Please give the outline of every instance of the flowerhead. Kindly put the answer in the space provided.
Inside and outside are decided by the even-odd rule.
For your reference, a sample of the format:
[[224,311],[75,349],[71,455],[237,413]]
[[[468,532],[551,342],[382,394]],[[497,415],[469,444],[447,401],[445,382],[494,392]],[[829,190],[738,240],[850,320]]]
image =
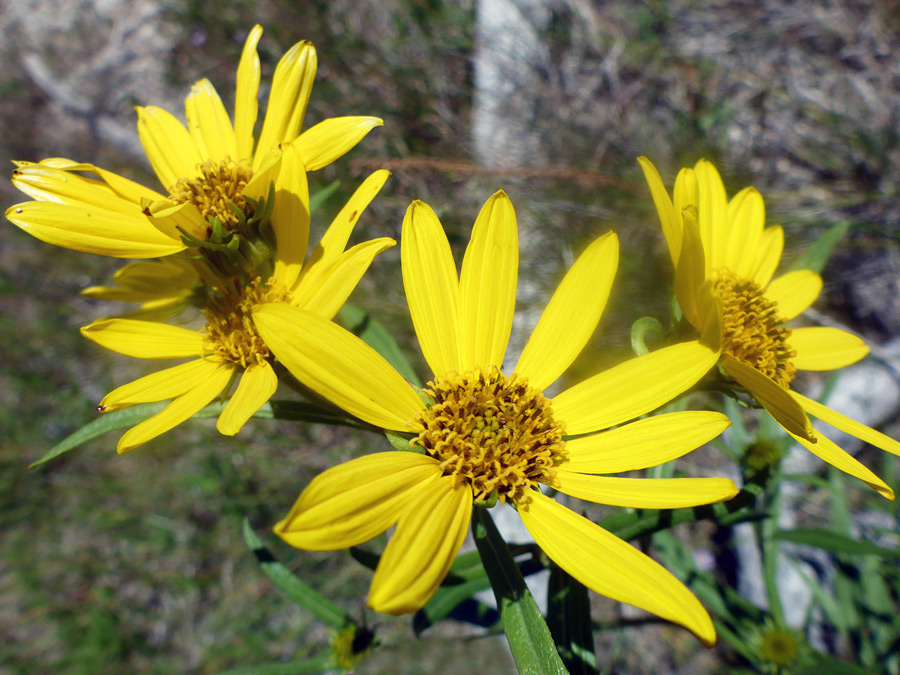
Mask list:
[[676,273],[676,294],[686,320],[711,343],[720,348],[719,364],[726,375],[748,391],[798,443],[833,466],[865,482],[889,500],[895,498],[891,487],[811,425],[807,414],[888,452],[900,455],[900,443],[793,390],[792,385],[797,371],[824,371],[838,369],[857,362],[869,352],[864,342],[850,333],[831,327],[790,327],[786,324],[813,304],[822,289],[822,279],[809,269],[789,272],[772,279],[782,256],[783,232],[779,226],[766,228],[763,197],[750,186],[728,200],[720,174],[710,162],[701,159],[692,169],[681,169],[670,198],[655,167],[646,157],[638,158],[649,184]]
[[[379,238],[345,249],[355,223],[390,175],[387,171],[377,171],[363,182],[335,219],[304,265],[306,237],[280,239],[275,262],[267,276],[249,276],[214,280],[215,285],[206,287],[203,329],[194,330],[142,317],[103,319],[81,329],[84,336],[113,351],[138,358],[193,359],[119,387],[104,398],[98,409],[106,413],[139,403],[172,400],[162,411],[132,428],[119,440],[118,451],[122,453],[144,443],[190,418],[218,397],[228,395],[236,382],[233,393],[218,418],[217,429],[224,435],[235,435],[252,415],[274,395],[278,381],[272,366],[274,358],[265,340],[260,336],[252,317],[255,308],[268,304],[282,304],[303,308],[306,314],[328,322],[337,313],[376,255],[396,243],[390,238]],[[146,270],[147,265],[171,265],[171,258],[161,262],[143,262],[144,267],[125,276],[132,288],[123,288],[119,299],[142,301],[144,291],[156,270]],[[308,214],[308,197],[302,192],[302,211]]]
[[581,254],[552,297],[516,364],[507,371],[504,361],[513,318],[518,268],[517,228],[512,204],[502,191],[489,198],[476,220],[459,275],[445,233],[435,213],[421,201],[412,203],[404,220],[401,247],[403,279],[414,327],[433,379],[419,392],[372,349],[342,328],[285,305],[263,305],[252,312],[261,336],[289,371],[319,394],[375,427],[411,434],[410,450],[372,454],[334,467],[313,480],[275,531],[290,545],[311,550],[334,550],[360,544],[397,525],[373,578],[367,603],[378,611],[400,614],[421,608],[440,585],[464,540],[473,506],[512,503],[536,541],[558,565],[599,593],[646,609],[689,628],[709,645],[716,638],[709,616],[694,596],[655,561],[543,493],[544,486],[588,501],[641,508],[670,508],[718,502],[737,494],[733,482],[721,478],[648,480],[601,475],[649,467],[682,455],[719,434],[729,423],[718,413],[672,413],[628,423],[684,392],[713,365],[718,353],[696,341],[665,348],[614,367],[550,398],[543,392],[561,376],[589,340],[606,305],[618,261],[618,242],[612,233],[599,238]]

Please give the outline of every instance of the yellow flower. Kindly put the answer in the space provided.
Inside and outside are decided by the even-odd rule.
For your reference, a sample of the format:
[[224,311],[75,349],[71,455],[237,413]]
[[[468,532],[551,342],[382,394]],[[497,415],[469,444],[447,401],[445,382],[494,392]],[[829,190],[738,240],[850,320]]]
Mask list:
[[[91,164],[56,157],[37,163],[17,161],[12,183],[35,201],[17,204],[6,210],[7,219],[41,240],[70,249],[123,258],[155,258],[184,250],[180,228],[196,240],[205,241],[212,236],[209,218],[218,218],[225,229],[240,231],[254,215],[254,204],[268,196],[270,185],[281,172],[295,173],[299,161],[307,172],[323,167],[347,152],[382,120],[372,117],[344,117],[328,119],[300,134],[316,70],[316,52],[309,42],[296,43],[281,59],[275,70],[267,111],[256,143],[252,133],[257,120],[260,65],[256,47],[263,29],[256,25],[247,38],[237,73],[234,125],[212,84],[206,78],[196,83],[185,101],[187,127],[163,109],[151,106],[137,108],[139,138],[165,193],[161,193]],[[282,179],[276,186],[276,202],[272,222],[276,237],[290,236],[292,210],[297,201],[290,184]]]
[[820,276],[809,270],[792,271],[772,279],[783,252],[783,230],[777,226],[766,228],[763,199],[755,189],[748,186],[728,201],[720,175],[711,163],[701,159],[693,169],[684,168],[677,177],[672,200],[654,166],[646,157],[638,158],[649,184],[676,272],[676,296],[687,320],[713,344],[721,345],[719,363],[725,373],[747,390],[804,448],[839,469],[858,478],[892,501],[895,493],[879,477],[811,426],[807,413],[841,430],[888,452],[900,455],[900,443],[790,389],[797,370],[824,371],[841,368],[861,360],[869,351],[864,342],[850,333],[829,327],[791,328],[784,324],[806,310],[817,298],[823,285]]
[[624,363],[569,388],[550,400],[542,392],[559,378],[589,340],[605,307],[618,261],[618,241],[612,232],[591,243],[562,280],[509,376],[501,369],[513,321],[518,267],[517,227],[512,204],[502,191],[487,201],[476,221],[459,276],[446,236],[434,212],[422,202],[412,202],[404,221],[401,251],[403,279],[415,331],[434,378],[420,393],[371,348],[346,330],[293,307],[266,305],[253,311],[256,327],[278,359],[302,382],[346,411],[380,428],[416,434],[410,445],[421,452],[384,452],[356,459],[322,473],[310,483],[276,531],[289,545],[312,550],[335,550],[359,544],[397,525],[373,578],[367,603],[375,610],[399,615],[423,607],[444,578],[464,539],[473,504],[512,503],[540,547],[565,570],[597,592],[642,608],[689,628],[708,646],[716,636],[708,613],[685,587],[651,558],[540,492],[541,484],[591,502],[640,508],[676,508],[729,500],[738,490],[725,478],[651,480],[595,475],[647,468],[680,456],[719,434],[729,425],[725,416],[710,412],[680,412],[625,423],[661,406],[693,385],[714,363],[718,353],[696,341],[668,347]]
[[[307,238],[280,239],[271,276],[219,281],[211,291],[205,311],[206,327],[199,331],[147,320],[117,318],[100,320],[82,329],[82,335],[113,351],[139,358],[169,359],[195,357],[191,361],[158,372],[125,385],[105,396],[98,409],[105,413],[140,403],[174,399],[165,409],[126,432],[116,446],[120,453],[137,447],[186,420],[223,393],[227,395],[235,378],[241,379],[218,420],[217,429],[224,435],[235,435],[247,421],[275,392],[277,381],[268,344],[260,337],[251,316],[255,307],[269,303],[283,303],[303,308],[308,314],[327,322],[337,313],[376,255],[396,243],[387,237],[368,241],[345,250],[347,241],[361,213],[380,190],[390,173],[378,170],[363,182],[335,219],[304,266],[303,261]],[[140,299],[139,293],[126,289],[127,300]],[[303,190],[300,202],[308,214],[308,198]],[[147,280],[145,269],[138,275]]]

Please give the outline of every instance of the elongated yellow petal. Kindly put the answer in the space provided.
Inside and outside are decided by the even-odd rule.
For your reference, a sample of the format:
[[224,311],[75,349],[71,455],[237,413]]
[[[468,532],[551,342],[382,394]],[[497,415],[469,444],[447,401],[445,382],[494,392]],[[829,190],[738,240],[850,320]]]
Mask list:
[[117,446],[117,453],[124,453],[145,443],[189,419],[219,395],[231,379],[233,368],[230,364],[222,363],[197,386],[178,397],[162,411],[132,428],[122,436]]
[[730,499],[740,492],[732,480],[725,478],[683,478],[661,479],[629,478],[590,475],[566,471],[564,466],[557,469],[553,487],[565,494],[584,500],[602,504],[635,508],[665,509],[682,508],[714,503]]
[[121,258],[149,258],[169,255],[183,250],[184,246],[180,240],[174,240],[160,232],[144,215],[128,216],[99,208],[86,208],[51,202],[25,202],[10,207],[5,214],[6,218],[31,235],[50,244],[84,252]]
[[803,438],[791,434],[798,443],[815,455],[841,471],[857,478],[867,484],[882,496],[891,501],[895,498],[894,491],[882,480],[866,467],[821,433],[815,432],[816,443],[810,442]]
[[445,476],[431,484],[427,492],[421,492],[408,503],[393,535],[381,558],[372,581],[367,604],[376,611],[396,615],[414,612],[424,606],[431,598],[448,572],[466,536],[472,509],[473,497],[471,488],[464,482],[454,485],[455,477]]
[[199,154],[206,160],[221,162],[227,159],[234,161],[239,160],[234,130],[225,107],[211,82],[204,78],[193,85],[185,101],[185,106],[188,129],[196,145]]
[[72,172],[36,164],[29,164],[16,168],[13,172],[12,181],[15,187],[35,200],[53,202],[86,208],[100,209],[132,217],[138,217],[141,213],[140,204],[132,202],[121,197],[104,181],[88,178]]
[[267,109],[259,139],[255,152],[253,166],[254,170],[259,167],[263,155],[282,143],[289,143],[299,135],[312,88],[317,66],[316,52],[311,43],[303,41],[296,44],[284,54],[276,67]]
[[752,397],[766,409],[779,424],[789,432],[811,440],[814,438],[811,424],[802,408],[792,397],[790,392],[754,368],[727,355],[723,355],[721,363],[725,371],[741,385],[748,390]]
[[745,278],[750,278],[756,268],[758,247],[764,229],[765,209],[762,197],[755,188],[749,187],[744,189],[732,198],[727,207],[726,218],[727,224],[724,257],[724,266]]
[[237,155],[233,158],[238,161],[251,160],[253,156],[253,132],[258,113],[258,95],[260,80],[260,61],[257,51],[257,46],[263,32],[261,25],[255,25],[247,37],[237,71],[234,116],[234,131],[236,139]]
[[309,195],[306,171],[301,154],[295,143],[283,145],[283,153],[279,172],[275,181],[275,201],[271,221],[276,240],[276,256],[274,274],[287,288],[291,287],[298,278],[305,258],[308,241],[310,220],[309,207]]
[[194,388],[213,375],[219,366],[219,362],[205,359],[196,359],[186,363],[159,371],[124,385],[107,394],[100,403],[99,409],[103,412],[109,412],[128,407],[134,404],[166,400],[181,395]]
[[532,387],[542,390],[551,385],[571,364],[584,347],[595,329],[605,308],[618,263],[618,238],[611,232],[594,241],[581,255],[563,279],[544,311],[513,371],[528,378]]
[[422,401],[409,384],[385,359],[354,335],[337,325],[309,312],[288,305],[271,304],[258,307],[253,313],[253,320],[266,345],[300,382],[356,417],[382,428],[404,431],[423,407]]
[[375,256],[397,243],[391,238],[381,238],[362,243],[345,252],[342,256],[331,264],[327,270],[317,277],[318,282],[315,286],[308,284],[293,294],[293,304],[327,319],[332,319],[355,288],[370,265]]
[[702,412],[679,412],[652,416],[611,430],[570,440],[565,444],[569,460],[563,465],[566,471],[594,474],[616,473],[647,468],[678,458],[706,443],[722,433],[730,424],[729,418],[719,413],[706,411]]
[[[151,224],[162,233],[176,242],[182,242],[182,231],[194,238],[202,241],[207,239],[208,222],[204,218],[197,207],[192,202],[186,202],[179,204],[174,204],[168,200],[163,200],[152,204],[147,208],[146,217]],[[182,243],[182,248],[186,247]]]
[[286,517],[275,526],[274,532],[292,546],[308,550],[328,551],[359,545],[390,528],[400,519],[412,499],[433,493],[441,475],[439,463],[431,457],[411,452],[385,452],[365,456],[349,461],[327,470],[315,477],[301,494]]
[[565,421],[567,434],[576,435],[601,430],[638,417],[663,405],[693,386],[716,362],[719,354],[695,340],[663,348],[628,361],[596,375],[564,391],[553,399],[552,406],[556,418]]
[[475,222],[460,274],[459,350],[460,365],[464,367],[495,365],[501,367],[509,338],[514,314],[518,265],[518,236],[514,210],[511,202],[503,191],[498,191],[483,206]]
[[771,281],[765,291],[765,295],[768,299],[777,303],[779,316],[786,321],[797,316],[811,306],[821,292],[822,280],[818,274],[808,270],[800,270],[787,273]]
[[301,134],[296,141],[299,147],[308,171],[318,170],[330,164],[351,150],[374,128],[384,124],[382,119],[374,117],[348,117],[328,118]]
[[242,191],[242,196],[257,200],[268,197],[271,185],[276,182],[280,170],[283,157],[283,153],[280,146],[271,150],[260,158],[252,176]]
[[181,178],[193,178],[199,175],[199,165],[206,159],[201,156],[188,130],[172,115],[163,109],[153,106],[137,107],[139,139],[155,172],[164,188],[169,191]]
[[810,414],[842,431],[851,435],[884,451],[900,456],[900,443],[886,435],[848,417],[824,405],[795,392],[791,392],[795,400]]
[[140,205],[143,200],[156,201],[165,197],[162,194],[119,175],[88,163],[81,163],[65,158],[47,158],[36,164],[18,162],[17,166],[37,166],[60,169],[70,172],[85,172],[94,174],[103,181],[120,197],[130,203]]
[[848,332],[828,327],[806,327],[793,329],[787,344],[797,352],[792,362],[798,370],[826,371],[845,367],[859,361],[868,354],[869,348],[862,339]]
[[701,239],[707,258],[706,275],[725,264],[725,254],[728,237],[726,216],[727,210],[727,198],[723,182],[715,166],[707,160],[701,159],[695,164],[694,171],[697,179],[699,200],[697,216]]
[[693,594],[679,581],[660,565],[630,545],[588,520],[539,493],[534,493],[529,503],[519,507],[519,512],[526,527],[542,550],[558,565],[589,588],[616,601],[628,603],[679,624],[691,631],[708,647],[714,646],[716,639],[715,631],[709,615]]
[[764,229],[757,252],[757,261],[751,278],[760,286],[764,288],[767,286],[779,264],[783,249],[783,231],[780,225]]
[[680,255],[681,245],[681,218],[680,213],[676,213],[672,200],[669,195],[656,168],[648,158],[641,156],[638,160],[648,184],[659,216],[663,234],[667,243],[673,265],[677,264]]
[[239,432],[244,425],[271,397],[277,389],[278,379],[272,367],[266,362],[252,364],[244,370],[237,388],[217,420],[217,429],[222,435],[232,436]]
[[461,368],[457,333],[459,322],[459,286],[456,267],[446,235],[434,211],[424,202],[416,200],[410,205],[404,218],[401,240],[401,258],[404,287],[410,313],[423,355],[434,374],[439,375]]
[[169,258],[131,263],[119,269],[114,276],[117,286],[94,286],[81,290],[82,295],[94,298],[115,301],[136,302],[155,301],[167,298],[174,299],[186,295],[199,280],[197,273],[187,261]]
[[108,349],[129,356],[140,358],[182,358],[202,355],[204,334],[192,330],[155,322],[120,319],[99,320],[82,328],[81,332],[83,336]]
[[698,308],[698,292],[707,277],[707,267],[705,246],[702,241],[696,214],[696,209],[691,205],[687,205],[681,214],[683,222],[683,233],[681,253],[676,269],[676,275],[675,282],[677,299],[685,316],[691,324],[700,331],[702,323]]

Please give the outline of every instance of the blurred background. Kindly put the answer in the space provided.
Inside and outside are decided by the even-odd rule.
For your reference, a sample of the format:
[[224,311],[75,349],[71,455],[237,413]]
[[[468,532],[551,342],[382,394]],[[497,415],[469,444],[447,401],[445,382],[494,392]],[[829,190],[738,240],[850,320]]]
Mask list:
[[[575,380],[628,356],[630,324],[645,314],[667,321],[671,267],[636,156],[648,155],[670,186],[678,169],[704,156],[718,165],[730,194],[754,184],[766,199],[767,223],[785,226],[787,264],[837,222],[850,225],[824,272],[827,284],[813,315],[863,334],[888,369],[900,352],[892,341],[900,334],[900,201],[900,17],[893,2],[692,1],[434,0],[36,0],[0,4],[0,159],[11,173],[9,161],[64,157],[97,164],[159,189],[136,137],[134,105],[159,105],[181,116],[190,83],[207,76],[231,109],[236,68],[246,34],[256,22],[266,29],[260,45],[263,102],[276,61],[296,40],[311,39],[318,51],[319,68],[305,127],[330,116],[377,115],[386,121],[346,157],[310,178],[313,191],[340,181],[339,189],[313,218],[313,242],[359,182],[372,170],[389,167],[394,176],[360,221],[354,240],[398,234],[409,201],[420,198],[435,208],[460,254],[480,205],[498,188],[507,191],[517,210],[521,236],[520,297],[512,347],[521,346],[562,273],[591,239],[614,228],[623,249],[616,283],[598,334],[570,374]],[[308,655],[325,645],[327,631],[272,588],[239,537],[244,516],[264,536],[317,471],[385,444],[344,430],[254,420],[233,440],[219,437],[210,421],[192,421],[126,456],[116,456],[113,433],[39,468],[25,469],[57,442],[95,417],[94,407],[109,390],[158,367],[108,353],[80,338],[77,328],[111,311],[78,295],[85,286],[107,282],[122,262],[54,248],[6,224],[0,244],[0,532],[0,673],[215,673],[228,668]],[[406,620],[368,614],[385,647],[360,673],[514,672],[502,635],[458,642],[474,631],[447,623],[414,640]],[[653,624],[597,633],[597,651],[614,672],[724,672],[737,661],[726,645],[708,653],[684,630]],[[344,553],[308,555],[267,539],[293,570],[358,615],[371,574]],[[409,355],[417,352],[402,292],[397,248],[378,258],[352,300],[388,326]],[[701,450],[692,475],[715,475],[722,456]],[[896,417],[898,391],[871,392],[885,405],[878,425]],[[595,616],[606,622],[621,617],[621,607],[594,596]],[[711,534],[698,526],[675,531],[708,547]],[[4,207],[25,199],[8,181],[0,183]],[[860,456],[878,472],[879,453]]]

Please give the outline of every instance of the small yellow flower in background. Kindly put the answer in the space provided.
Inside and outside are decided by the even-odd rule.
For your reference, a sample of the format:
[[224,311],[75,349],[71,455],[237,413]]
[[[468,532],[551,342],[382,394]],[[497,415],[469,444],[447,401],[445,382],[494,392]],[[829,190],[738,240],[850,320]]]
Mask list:
[[728,201],[720,175],[711,163],[701,159],[693,169],[681,169],[671,199],[654,165],[643,156],[639,160],[651,190],[676,273],[676,295],[686,319],[702,334],[714,337],[706,341],[721,344],[720,367],[746,390],[805,448],[838,469],[859,478],[888,499],[894,500],[893,490],[867,468],[811,426],[806,413],[881,449],[900,456],[900,443],[790,389],[797,370],[824,371],[837,369],[856,363],[869,352],[864,342],[850,333],[829,327],[790,328],[785,324],[811,306],[821,291],[822,279],[810,270],[791,271],[772,280],[783,251],[783,230],[778,226],[766,228],[763,198],[753,187],[747,187]]
[[[234,125],[212,84],[206,79],[196,82],[186,100],[187,128],[171,114],[155,106],[137,108],[139,137],[151,164],[166,192],[161,193],[90,164],[55,157],[38,163],[17,161],[12,183],[34,200],[9,207],[5,217],[42,241],[75,250],[123,258],[155,258],[184,250],[181,229],[196,241],[218,240],[233,230],[253,240],[259,232],[245,232],[255,215],[255,204],[269,196],[271,183],[275,182],[275,203],[271,218],[275,238],[289,237],[299,200],[290,181],[280,175],[296,176],[299,163],[306,172],[321,168],[346,153],[382,120],[372,117],[344,117],[328,119],[300,133],[316,70],[316,52],[309,42],[296,43],[280,60],[275,71],[268,106],[258,139],[254,143],[253,130],[257,120],[260,64],[256,48],[263,30],[256,25],[247,38],[237,73]],[[209,219],[219,219],[221,232],[215,232]]]
[[715,412],[676,412],[628,423],[686,391],[714,364],[718,353],[696,341],[668,347],[624,363],[565,390],[551,400],[541,393],[561,376],[589,340],[605,307],[618,262],[618,241],[612,232],[591,243],[570,269],[550,301],[510,375],[502,369],[514,314],[518,261],[517,227],[512,204],[500,191],[487,201],[476,221],[459,275],[444,230],[431,208],[418,200],[410,206],[403,224],[401,251],[403,279],[414,327],[434,379],[420,394],[372,348],[341,327],[287,305],[264,305],[252,311],[257,329],[277,358],[304,384],[353,415],[380,428],[415,434],[411,450],[372,454],[330,469],[313,480],[275,531],[290,545],[309,550],[334,550],[357,545],[397,525],[372,580],[368,603],[374,610],[395,614],[412,612],[426,604],[443,580],[466,535],[473,504],[512,503],[540,547],[561,567],[596,592],[637,606],[689,628],[708,646],[715,642],[715,631],[707,612],[685,586],[648,556],[540,492],[541,484],[575,497],[605,504],[642,508],[676,508],[716,502],[732,498],[738,490],[728,478],[639,479],[597,475],[647,468],[679,457],[723,432],[728,419]]
[[[252,415],[275,393],[277,382],[270,351],[253,324],[252,313],[257,306],[270,303],[284,303],[303,308],[311,316],[330,321],[349,296],[376,255],[395,244],[389,237],[371,240],[344,250],[357,220],[391,174],[378,170],[363,182],[332,223],[304,266],[303,262],[309,228],[297,227],[297,236],[279,240],[271,276],[221,280],[211,290],[204,313],[207,325],[200,331],[147,320],[121,318],[103,319],[81,329],[84,336],[109,349],[136,358],[175,359],[193,357],[192,361],[154,373],[116,389],[105,397],[98,408],[105,413],[140,403],[174,399],[165,409],[126,432],[117,445],[119,453],[133,449],[185,421],[220,395],[227,395],[235,378],[241,379],[219,418],[216,428],[224,435],[235,435]],[[141,290],[124,290],[122,299],[142,300]],[[146,266],[131,275],[144,282],[150,278]],[[308,215],[308,197],[304,189],[299,197]],[[170,265],[146,261],[143,265]]]

